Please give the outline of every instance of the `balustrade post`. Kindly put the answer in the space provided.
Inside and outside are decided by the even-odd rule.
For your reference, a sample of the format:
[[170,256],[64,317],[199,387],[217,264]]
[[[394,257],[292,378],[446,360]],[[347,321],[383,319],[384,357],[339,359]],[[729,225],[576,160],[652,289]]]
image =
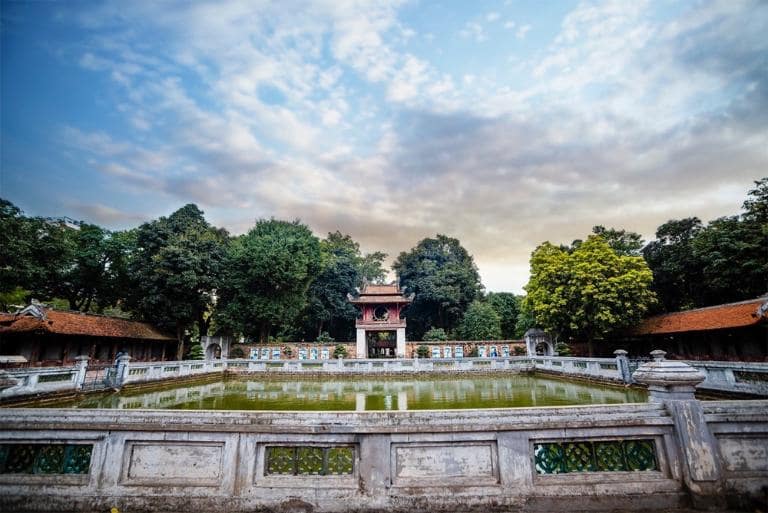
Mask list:
[[115,379],[115,383],[114,383],[117,387],[121,387],[126,380],[128,376],[129,367],[131,358],[131,356],[125,354],[118,357],[117,362],[117,367]]
[[655,350],[650,353],[655,360],[643,364],[632,376],[635,381],[648,386],[651,402],[663,403],[673,419],[676,439],[679,451],[683,459],[682,464],[684,483],[691,495],[693,506],[700,509],[725,508],[723,497],[723,475],[718,452],[718,445],[707,424],[701,403],[694,398],[695,386],[704,381],[705,377],[702,372],[681,361],[672,361],[663,359],[666,353],[661,350]]
[[617,367],[621,378],[624,383],[628,384],[632,383],[632,377],[629,368],[629,362],[627,357],[628,351],[621,349],[619,349],[613,352],[616,358]]
[[91,357],[84,355],[80,355],[75,357],[76,364],[77,370],[77,374],[75,384],[75,389],[80,390],[84,384],[87,372],[88,363]]

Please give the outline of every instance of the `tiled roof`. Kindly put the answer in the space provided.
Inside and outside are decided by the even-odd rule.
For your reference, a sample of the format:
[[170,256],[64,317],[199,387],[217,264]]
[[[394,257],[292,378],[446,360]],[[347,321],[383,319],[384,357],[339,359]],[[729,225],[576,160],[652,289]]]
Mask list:
[[768,311],[760,307],[768,302],[768,295],[757,299],[679,312],[659,315],[645,319],[635,328],[631,331],[631,335],[650,335],[713,330],[744,327],[768,321]]
[[350,301],[357,304],[366,303],[408,303],[412,300],[408,298],[401,295],[377,295],[371,296],[365,295],[361,295],[360,297],[351,299]]
[[175,340],[175,338],[161,332],[150,324],[118,318],[67,311],[61,311],[49,309],[41,309],[45,315],[43,319],[30,315],[24,315],[4,314],[0,315],[0,334],[40,332],[65,335],[75,335],[154,340]]
[[397,295],[402,294],[397,284],[393,283],[394,284],[374,285],[369,284],[365,286],[361,292],[361,295]]

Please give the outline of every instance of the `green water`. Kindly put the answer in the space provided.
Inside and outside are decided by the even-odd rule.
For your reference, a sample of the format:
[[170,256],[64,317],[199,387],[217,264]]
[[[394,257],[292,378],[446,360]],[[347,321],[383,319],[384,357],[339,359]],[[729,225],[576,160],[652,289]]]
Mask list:
[[219,410],[328,411],[408,410],[488,408],[600,404],[608,404],[647,401],[646,393],[641,390],[581,383],[575,383],[544,377],[520,374],[499,376],[440,378],[427,380],[390,378],[350,379],[314,379],[270,380],[241,378],[196,385],[187,385],[146,392],[121,393],[87,397],[78,401],[69,401],[47,406],[74,408]]

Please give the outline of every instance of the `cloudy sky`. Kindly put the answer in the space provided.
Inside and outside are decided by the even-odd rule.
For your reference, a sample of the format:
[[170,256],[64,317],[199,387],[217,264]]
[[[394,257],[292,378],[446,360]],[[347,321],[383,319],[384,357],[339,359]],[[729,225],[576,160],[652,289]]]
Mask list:
[[457,237],[475,258],[487,289],[520,291],[527,280],[529,254],[540,241],[565,242],[584,237],[595,224],[631,229],[651,238],[657,226],[668,219],[697,215],[704,220],[737,213],[752,182],[768,173],[768,2],[727,0],[721,2],[633,1],[602,2],[538,1],[352,1],[121,1],[108,2],[2,2],[0,194],[32,215],[64,215],[118,229],[166,214],[191,201],[199,205],[212,223],[242,234],[260,217],[299,218],[320,235],[336,230],[351,234],[367,251],[382,250],[393,256],[436,232]]

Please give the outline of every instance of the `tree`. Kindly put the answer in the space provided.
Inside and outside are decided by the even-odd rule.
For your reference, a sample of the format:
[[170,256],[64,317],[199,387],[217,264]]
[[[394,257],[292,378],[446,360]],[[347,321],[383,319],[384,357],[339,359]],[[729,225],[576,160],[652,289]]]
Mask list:
[[246,234],[235,239],[231,244],[226,258],[224,275],[219,295],[217,322],[228,330],[250,337],[258,336],[260,341],[266,342],[272,329],[293,324],[307,304],[307,291],[314,278],[321,269],[321,254],[319,241],[306,226],[297,221],[289,222],[271,219],[257,221],[256,226]]
[[612,249],[619,255],[636,256],[641,256],[641,251],[644,245],[644,242],[641,235],[637,233],[624,230],[617,230],[613,228],[607,229],[601,225],[597,225],[592,228],[593,234],[601,236]]
[[188,359],[193,360],[204,360],[204,354],[203,349],[201,343],[198,341],[191,345],[188,356]]
[[703,271],[703,265],[694,250],[693,241],[703,228],[701,221],[696,217],[679,220],[670,220],[659,227],[656,232],[656,239],[647,245],[642,251],[644,257],[653,274],[653,283],[652,288],[657,295],[664,310],[670,312],[693,307],[702,303],[700,291]]
[[566,339],[571,338],[586,340],[591,356],[593,352],[593,342],[600,340],[613,331],[633,325],[639,321],[656,299],[649,287],[654,277],[641,257],[618,255],[600,236],[592,235],[570,254],[546,242],[537,247],[531,258],[531,277],[525,288],[528,293],[524,301],[526,309],[531,312],[539,326]]
[[143,224],[136,230],[136,244],[129,267],[131,278],[131,292],[128,297],[128,304],[139,316],[160,326],[175,330],[177,337],[177,358],[182,359],[185,333],[195,323],[200,336],[207,335],[211,311],[220,281],[228,237],[226,230],[213,228],[204,218],[204,214],[195,204],[188,204],[167,217]]
[[425,341],[447,341],[448,337],[445,331],[441,328],[431,328],[424,334],[423,339]]
[[357,310],[348,300],[347,295],[352,294],[365,283],[383,278],[384,274],[381,264],[386,255],[379,252],[362,256],[358,243],[348,235],[344,235],[337,231],[329,234],[325,240],[320,241],[321,261],[321,270],[310,286],[308,294],[308,303],[304,317],[311,328],[309,337],[314,338],[324,330],[328,330],[340,338],[348,338],[352,332],[357,314]]
[[33,286],[34,279],[40,271],[39,267],[41,263],[35,250],[42,227],[42,223],[37,220],[27,218],[19,208],[7,200],[0,198],[0,301],[2,309],[6,310],[9,305],[20,302],[26,302],[28,292]]
[[463,340],[500,340],[502,334],[500,317],[491,304],[476,299],[469,307],[458,329],[459,336]]
[[520,310],[520,297],[511,293],[501,292],[497,293],[491,292],[486,297],[486,301],[496,312],[500,319],[501,337],[506,340],[515,338],[516,325]]
[[455,328],[472,302],[479,297],[483,289],[478,272],[472,257],[461,245],[457,239],[438,234],[435,238],[426,238],[421,241],[410,252],[401,252],[393,266],[401,284],[408,292],[415,293],[415,298],[408,311],[408,326],[413,338],[419,339],[429,326],[442,328],[449,331]]

